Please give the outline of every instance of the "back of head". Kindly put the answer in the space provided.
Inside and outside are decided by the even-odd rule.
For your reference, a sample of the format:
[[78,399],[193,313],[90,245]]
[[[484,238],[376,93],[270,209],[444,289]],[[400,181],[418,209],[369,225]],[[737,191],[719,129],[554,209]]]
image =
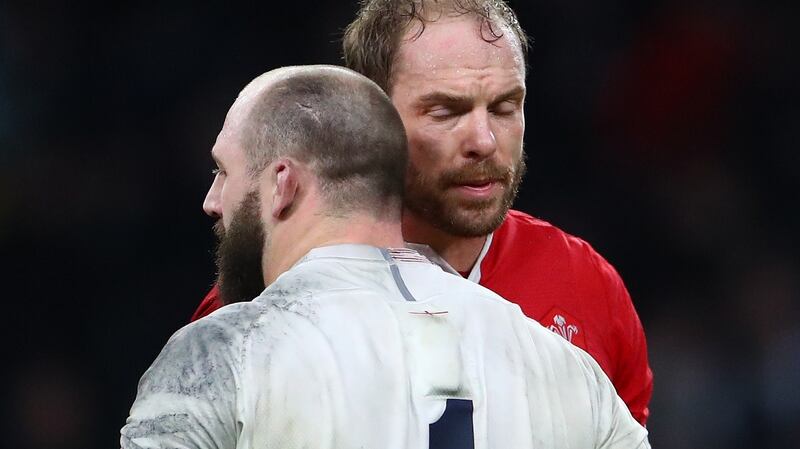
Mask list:
[[308,165],[316,177],[331,214],[345,214],[353,210],[373,212],[391,211],[399,214],[407,160],[406,137],[401,119],[388,98],[379,87],[365,77],[344,68],[332,66],[307,66],[280,69],[269,73],[271,80],[254,101],[246,117],[242,131],[242,144],[249,157],[251,174],[259,173],[278,157],[288,156]]
[[481,35],[488,43],[504,37],[503,29],[510,30],[518,41],[524,58],[527,54],[528,40],[513,11],[504,0],[361,0],[360,8],[355,19],[347,27],[343,40],[343,55],[346,66],[370,78],[389,94],[391,90],[393,67],[402,39],[412,25],[421,25],[417,36],[423,32],[426,23],[434,22],[443,16],[455,16],[472,15],[481,23]]

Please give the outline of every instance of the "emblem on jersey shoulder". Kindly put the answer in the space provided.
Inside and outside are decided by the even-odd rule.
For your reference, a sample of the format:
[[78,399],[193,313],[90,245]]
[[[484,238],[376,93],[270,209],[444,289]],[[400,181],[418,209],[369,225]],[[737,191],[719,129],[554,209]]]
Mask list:
[[571,343],[586,350],[585,336],[581,328],[580,322],[570,315],[558,308],[554,308],[547,314],[543,318],[540,322],[541,324]]
[[566,320],[563,316],[559,315],[555,315],[553,319],[554,324],[549,326],[550,330],[557,333],[572,343],[573,336],[579,333],[579,329],[576,325],[572,324],[567,325]]

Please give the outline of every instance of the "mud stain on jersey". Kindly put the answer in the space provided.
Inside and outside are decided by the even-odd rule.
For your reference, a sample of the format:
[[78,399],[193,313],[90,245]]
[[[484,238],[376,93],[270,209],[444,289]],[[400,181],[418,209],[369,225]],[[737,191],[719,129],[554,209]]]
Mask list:
[[125,427],[124,438],[134,439],[146,436],[154,435],[173,434],[182,432],[190,428],[190,419],[187,413],[178,413],[176,414],[168,414],[157,416],[151,419],[139,421],[134,424]]

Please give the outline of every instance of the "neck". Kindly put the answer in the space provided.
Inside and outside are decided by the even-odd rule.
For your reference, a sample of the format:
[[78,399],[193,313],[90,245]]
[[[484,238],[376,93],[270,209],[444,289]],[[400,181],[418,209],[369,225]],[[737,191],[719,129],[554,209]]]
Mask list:
[[488,236],[470,237],[464,237],[452,235],[432,226],[405,208],[402,223],[402,229],[403,235],[408,242],[428,245],[452,267],[459,272],[468,272],[473,268]]
[[269,246],[264,253],[263,265],[265,285],[270,285],[284,272],[288,270],[313,248],[341,244],[364,244],[383,248],[404,246],[400,223],[395,220],[383,220],[361,213],[356,212],[345,217],[315,216],[310,219],[304,219],[283,223],[272,232]]

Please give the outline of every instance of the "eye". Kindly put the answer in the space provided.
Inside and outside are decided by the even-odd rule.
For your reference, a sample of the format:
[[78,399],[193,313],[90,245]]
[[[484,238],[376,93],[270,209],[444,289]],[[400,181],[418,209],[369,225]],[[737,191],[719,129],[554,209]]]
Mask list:
[[443,106],[435,106],[428,110],[428,115],[434,118],[439,119],[448,118],[455,115],[455,111],[449,107]]
[[469,108],[458,105],[436,105],[429,108],[425,113],[435,121],[447,121],[455,119],[469,112]]
[[514,113],[518,110],[518,103],[510,100],[506,100],[499,103],[494,106],[491,111],[493,113],[496,115],[510,115]]
[[223,176],[226,174],[225,171],[219,168],[213,168],[211,172],[212,176],[216,177],[217,176]]

